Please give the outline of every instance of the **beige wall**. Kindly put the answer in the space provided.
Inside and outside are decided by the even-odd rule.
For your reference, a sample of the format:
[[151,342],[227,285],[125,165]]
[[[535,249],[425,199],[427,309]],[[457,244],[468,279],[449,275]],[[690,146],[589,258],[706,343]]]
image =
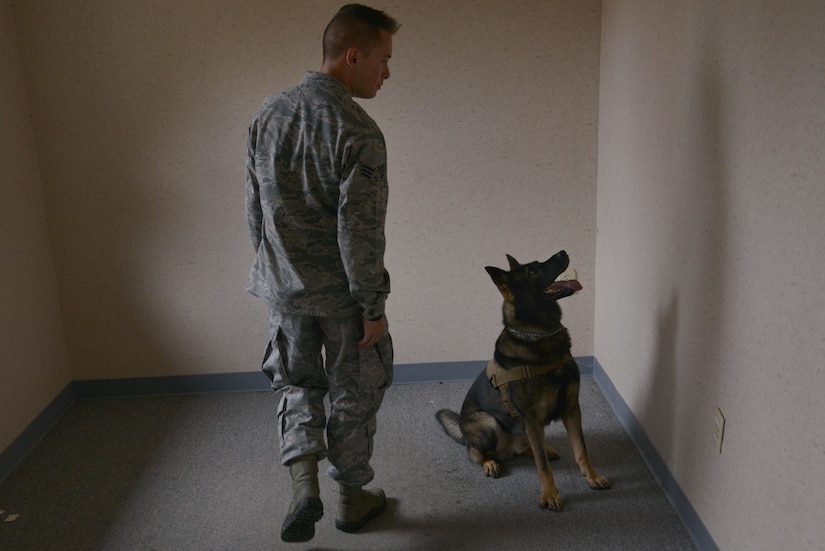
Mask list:
[[[597,294],[594,352],[722,549],[812,549],[822,547],[825,504],[825,429],[823,423],[825,336],[825,185],[825,5],[819,0],[704,2],[606,1],[602,18],[598,184]],[[722,455],[714,450],[713,414],[719,406],[727,419]]]
[[4,0],[0,4],[0,452],[18,436],[70,381],[45,211],[29,109],[27,102],[10,3]]
[[[258,370],[266,338],[265,308],[244,292],[245,279],[253,257],[242,208],[246,127],[256,107],[268,93],[299,82],[305,70],[320,67],[320,34],[341,2],[199,2],[195,8],[182,2],[82,2],[79,6],[55,0],[15,4],[14,15],[30,97],[73,379],[93,379]],[[392,77],[377,98],[364,104],[384,130],[389,144],[391,188],[387,263],[394,282],[388,310],[399,364],[487,359],[500,326],[500,296],[482,267],[488,264],[506,266],[505,252],[524,260],[545,259],[563,247],[569,252],[587,290],[565,302],[577,354],[591,355],[594,294],[599,2],[528,1],[518,10],[500,1],[463,3],[432,1],[382,3],[403,25],[395,41]]]

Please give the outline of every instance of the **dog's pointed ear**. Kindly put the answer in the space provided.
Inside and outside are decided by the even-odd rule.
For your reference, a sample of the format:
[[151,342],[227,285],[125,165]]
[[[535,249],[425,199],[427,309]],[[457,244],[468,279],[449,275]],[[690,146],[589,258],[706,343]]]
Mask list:
[[507,259],[511,270],[518,268],[521,264],[514,258],[510,255],[506,254]]
[[512,300],[512,294],[508,282],[508,272],[496,267],[488,266],[484,268],[488,273],[502,295],[507,300]]

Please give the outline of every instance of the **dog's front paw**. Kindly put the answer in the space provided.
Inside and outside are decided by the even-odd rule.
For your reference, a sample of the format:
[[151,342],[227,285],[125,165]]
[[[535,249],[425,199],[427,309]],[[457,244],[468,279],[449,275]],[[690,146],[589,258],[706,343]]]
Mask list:
[[500,464],[495,461],[490,459],[483,462],[482,467],[487,477],[498,478],[500,474],[501,470]]
[[557,493],[542,493],[540,502],[540,506],[542,509],[547,508],[554,511],[561,511],[563,508],[563,502],[559,494]]
[[609,481],[605,478],[597,473],[593,473],[593,476],[586,476],[587,482],[591,489],[598,490],[607,489],[611,486]]

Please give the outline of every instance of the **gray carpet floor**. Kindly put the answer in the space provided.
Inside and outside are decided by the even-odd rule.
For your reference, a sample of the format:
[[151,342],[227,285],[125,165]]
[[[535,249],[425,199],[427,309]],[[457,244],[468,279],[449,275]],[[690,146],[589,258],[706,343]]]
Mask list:
[[486,479],[479,466],[468,461],[464,449],[444,435],[433,414],[443,406],[458,410],[470,382],[400,385],[389,388],[380,415],[374,455],[375,485],[384,488],[389,499],[387,511],[354,535],[334,529],[335,485],[324,474],[320,480],[325,512],[312,542],[284,545],[278,535],[290,498],[288,471],[279,464],[275,441],[276,394],[270,392],[108,399],[78,401],[19,467],[0,486],[0,510],[21,516],[13,522],[0,522],[0,549],[9,551],[130,550],[392,550],[682,550],[695,549],[691,539],[592,379],[584,377],[581,394],[586,440],[595,468],[612,482],[611,490],[591,491],[579,474],[560,422],[547,427],[548,440],[563,456],[553,463],[556,482],[565,501],[565,510],[557,513],[538,508],[539,490],[533,459],[522,456],[507,464],[502,478]]

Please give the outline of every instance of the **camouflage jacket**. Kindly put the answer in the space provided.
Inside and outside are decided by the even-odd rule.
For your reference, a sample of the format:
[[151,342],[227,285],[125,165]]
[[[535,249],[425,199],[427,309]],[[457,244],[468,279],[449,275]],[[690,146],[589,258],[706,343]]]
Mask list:
[[248,279],[247,290],[268,304],[273,310],[289,314],[323,316],[343,316],[361,313],[365,318],[374,319],[383,315],[385,299],[390,290],[389,276],[383,262],[385,243],[384,228],[387,204],[386,149],[383,135],[377,125],[351,97],[345,86],[332,76],[309,71],[298,86],[268,97],[255,114],[249,128],[246,182],[246,208],[250,234],[256,257]]

